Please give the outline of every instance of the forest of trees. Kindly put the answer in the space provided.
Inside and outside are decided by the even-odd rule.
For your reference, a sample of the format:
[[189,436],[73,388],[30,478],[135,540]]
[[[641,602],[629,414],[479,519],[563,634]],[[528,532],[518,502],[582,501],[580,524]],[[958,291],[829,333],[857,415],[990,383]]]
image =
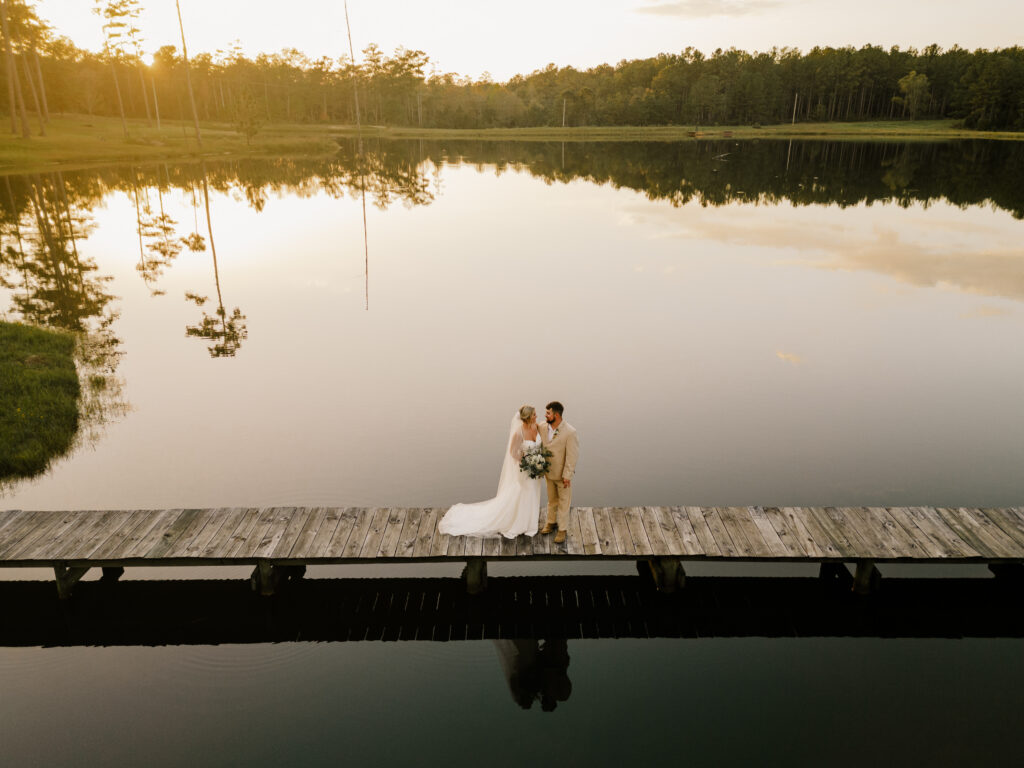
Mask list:
[[4,49],[0,59],[7,87],[0,97],[15,133],[43,132],[49,112],[118,115],[150,120],[192,118],[188,89],[193,89],[200,119],[233,122],[250,135],[265,121],[354,123],[356,94],[366,122],[381,125],[464,128],[544,126],[679,125],[753,125],[797,121],[842,121],[936,118],[958,118],[970,129],[1024,129],[1024,48],[1017,46],[992,51],[928,46],[924,50],[876,47],[815,48],[805,53],[789,48],[750,53],[736,49],[718,50],[708,56],[694,49],[581,70],[553,65],[499,84],[486,75],[477,80],[432,71],[427,53],[400,48],[389,56],[373,43],[364,49],[355,66],[349,57],[311,59],[294,49],[248,59],[238,47],[190,56],[188,71],[178,47],[165,46],[156,51],[149,67],[144,62],[144,43],[137,25],[141,0],[95,0],[97,24],[103,26],[106,43],[101,53],[80,49],[37,16],[29,0],[2,0]]

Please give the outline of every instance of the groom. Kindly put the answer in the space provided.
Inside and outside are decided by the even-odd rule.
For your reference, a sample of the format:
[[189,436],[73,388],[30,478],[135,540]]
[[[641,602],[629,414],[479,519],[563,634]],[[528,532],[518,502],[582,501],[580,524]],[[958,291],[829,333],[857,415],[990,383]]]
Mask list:
[[546,478],[548,501],[546,524],[539,532],[547,535],[558,528],[553,542],[560,543],[565,542],[569,519],[569,513],[572,491],[571,484],[579,453],[579,441],[575,428],[563,420],[564,407],[559,401],[553,401],[546,406],[545,417],[547,424],[538,426],[542,446],[553,454]]

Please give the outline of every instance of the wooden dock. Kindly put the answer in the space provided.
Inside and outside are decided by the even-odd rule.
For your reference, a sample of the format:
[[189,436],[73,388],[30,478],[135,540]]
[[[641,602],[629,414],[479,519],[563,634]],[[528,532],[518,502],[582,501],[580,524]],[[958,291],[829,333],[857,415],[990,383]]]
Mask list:
[[502,537],[450,537],[437,531],[443,508],[303,508],[293,507],[90,511],[0,511],[0,567],[54,567],[60,593],[64,596],[89,568],[100,567],[110,572],[129,566],[255,565],[254,584],[269,595],[279,579],[309,565],[366,562],[411,562],[466,561],[470,591],[485,587],[487,560],[623,559],[648,561],[659,586],[670,591],[683,583],[683,561],[712,561],[856,563],[856,591],[867,591],[878,576],[875,562],[981,563],[1018,569],[1024,561],[1024,508],[850,507],[669,507],[573,508],[566,543],[555,545],[552,535],[506,539]]

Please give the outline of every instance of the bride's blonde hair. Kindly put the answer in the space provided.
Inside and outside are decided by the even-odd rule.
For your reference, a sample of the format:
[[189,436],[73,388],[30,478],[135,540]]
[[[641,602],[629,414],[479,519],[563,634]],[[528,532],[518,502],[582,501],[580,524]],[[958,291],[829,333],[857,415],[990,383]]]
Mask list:
[[534,418],[535,414],[535,410],[533,406],[527,405],[523,405],[519,410],[519,416],[521,420],[525,422],[529,421]]

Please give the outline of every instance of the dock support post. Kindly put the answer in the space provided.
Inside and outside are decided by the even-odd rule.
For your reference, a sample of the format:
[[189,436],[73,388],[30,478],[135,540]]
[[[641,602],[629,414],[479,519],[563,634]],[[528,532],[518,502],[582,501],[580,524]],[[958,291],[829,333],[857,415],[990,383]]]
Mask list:
[[102,575],[101,580],[109,582],[113,582],[119,580],[124,573],[125,568],[118,566],[109,567],[105,565],[102,569]]
[[867,595],[877,590],[881,575],[872,561],[858,561],[856,564],[856,569],[854,577],[853,592],[859,595]]
[[276,587],[279,579],[279,575],[276,568],[269,562],[261,560],[257,564],[250,578],[251,585],[253,590],[258,592],[262,596],[272,596],[275,592]]
[[990,563],[988,568],[996,578],[1008,582],[1024,583],[1024,565],[1017,563]]
[[486,590],[487,582],[487,573],[486,560],[483,558],[470,558],[467,562],[462,574],[464,581],[465,579],[468,594],[473,595],[477,595],[481,594]]
[[54,566],[58,595],[59,599],[64,600],[70,598],[75,584],[80,580],[89,569],[88,567],[75,567],[69,568],[63,563],[59,563]]
[[677,559],[666,557],[654,557],[647,560],[656,588],[661,592],[670,594],[685,586],[685,572],[681,562]]

